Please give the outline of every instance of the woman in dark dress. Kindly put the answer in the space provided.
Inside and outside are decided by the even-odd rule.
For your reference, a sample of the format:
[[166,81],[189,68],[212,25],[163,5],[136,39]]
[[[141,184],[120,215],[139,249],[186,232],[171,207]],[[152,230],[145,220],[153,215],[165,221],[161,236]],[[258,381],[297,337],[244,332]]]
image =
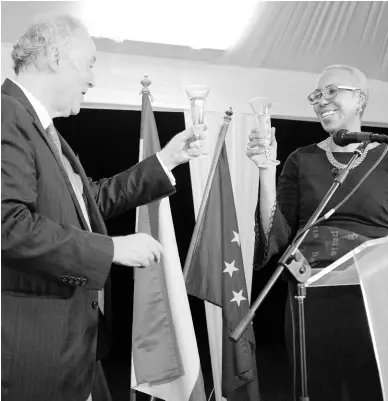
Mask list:
[[[299,230],[307,223],[333,182],[333,171],[343,169],[350,159],[358,144],[340,147],[333,142],[331,136],[338,129],[345,128],[353,132],[361,132],[361,119],[368,101],[367,81],[363,73],[353,67],[338,65],[326,67],[318,79],[316,89],[308,98],[324,129],[329,135],[325,141],[295,150],[285,163],[276,189],[276,163],[267,163],[266,167],[259,167],[260,181],[259,197],[256,211],[254,268],[262,268],[271,257],[281,255]],[[308,390],[311,401],[382,401],[381,386],[361,292],[359,286],[308,288],[305,309],[308,382]],[[317,268],[325,267],[366,240],[388,236],[388,154],[351,198],[325,222],[310,231],[300,248],[312,267]],[[324,212],[328,211],[350,192],[384,151],[386,145],[371,143],[343,184],[329,203]],[[298,350],[297,333],[293,316],[296,310],[294,285],[290,282],[286,316],[286,330],[287,346],[295,371],[295,396],[300,397],[299,384]],[[252,130],[246,154],[258,165],[265,160],[262,137],[258,130]],[[276,141],[273,128],[270,149],[271,160],[276,160]]]

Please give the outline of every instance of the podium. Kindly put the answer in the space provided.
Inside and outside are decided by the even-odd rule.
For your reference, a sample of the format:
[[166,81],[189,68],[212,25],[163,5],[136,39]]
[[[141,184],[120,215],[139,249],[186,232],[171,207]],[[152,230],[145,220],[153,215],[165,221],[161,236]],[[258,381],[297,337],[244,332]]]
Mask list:
[[311,269],[312,273],[310,277],[304,284],[305,287],[337,286],[352,285],[360,285],[367,315],[368,322],[379,373],[383,396],[384,401],[388,401],[388,236],[365,242],[324,269]]

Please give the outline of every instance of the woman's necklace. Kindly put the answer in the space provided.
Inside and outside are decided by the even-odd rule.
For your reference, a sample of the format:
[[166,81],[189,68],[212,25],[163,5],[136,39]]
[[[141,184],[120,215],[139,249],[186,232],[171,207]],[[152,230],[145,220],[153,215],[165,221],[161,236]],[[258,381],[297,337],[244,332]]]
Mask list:
[[[348,164],[344,164],[340,163],[335,159],[330,146],[331,142],[331,137],[330,137],[326,139],[326,140],[323,144],[324,149],[326,153],[326,156],[328,160],[335,168],[340,169],[345,169],[347,165]],[[351,167],[351,169],[353,169],[362,163],[365,158],[367,154],[369,149],[368,150],[368,146],[363,153],[361,157],[360,157],[355,161]]]

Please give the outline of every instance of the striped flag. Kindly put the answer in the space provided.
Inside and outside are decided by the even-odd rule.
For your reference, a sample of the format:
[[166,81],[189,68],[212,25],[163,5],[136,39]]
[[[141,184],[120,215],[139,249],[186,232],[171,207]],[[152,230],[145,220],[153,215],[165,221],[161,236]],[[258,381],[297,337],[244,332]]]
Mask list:
[[[158,398],[168,401],[206,401],[196,339],[176,242],[170,206],[168,197],[139,208],[137,222],[138,232],[149,233],[162,244],[164,251],[161,262],[153,264],[144,269],[135,269],[134,306],[132,340],[132,388]],[[148,94],[143,91],[141,123],[141,135],[140,156],[141,160],[161,150],[155,120]]]
[[[260,400],[258,385],[257,371],[255,355],[255,340],[252,326],[250,326],[236,344],[228,337],[249,309],[249,303],[236,213],[226,148],[224,143],[212,181],[208,199],[203,213],[197,222],[198,236],[192,239],[194,246],[191,262],[187,269],[186,285],[188,293],[219,307],[222,311],[221,329],[217,344],[211,342],[210,346],[216,348],[212,354],[217,356],[218,360],[212,361],[215,384],[216,389],[218,385],[217,380],[221,380],[222,396],[229,401],[256,401]],[[208,312],[207,316],[209,333],[213,328],[216,318],[216,313],[213,320]],[[214,366],[220,366],[223,374],[216,376]]]

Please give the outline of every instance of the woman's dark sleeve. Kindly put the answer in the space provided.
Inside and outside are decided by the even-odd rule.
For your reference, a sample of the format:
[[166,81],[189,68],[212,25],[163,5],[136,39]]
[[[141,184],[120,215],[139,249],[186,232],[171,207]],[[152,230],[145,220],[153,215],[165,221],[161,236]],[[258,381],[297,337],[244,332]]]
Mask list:
[[273,207],[271,216],[269,232],[264,234],[261,220],[260,203],[260,184],[259,189],[258,200],[255,215],[255,241],[253,265],[254,269],[259,269],[267,264],[267,263],[273,256],[282,254],[289,244],[290,240],[295,234],[298,228],[299,218],[299,191],[298,172],[299,152],[295,151],[290,155],[286,161],[278,182],[277,191],[276,202]]

